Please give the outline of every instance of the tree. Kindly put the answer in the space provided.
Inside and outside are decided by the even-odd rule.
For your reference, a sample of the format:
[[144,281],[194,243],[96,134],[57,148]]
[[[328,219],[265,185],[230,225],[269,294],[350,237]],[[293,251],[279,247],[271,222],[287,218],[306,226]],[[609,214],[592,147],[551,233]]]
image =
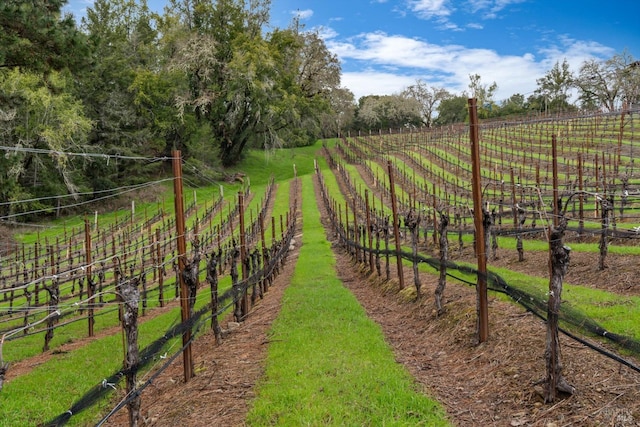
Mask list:
[[331,114],[330,97],[340,82],[340,64],[335,55],[331,54],[317,33],[299,31],[298,26],[264,35],[262,30],[268,21],[268,1],[253,0],[247,4],[239,0],[220,0],[214,3],[195,0],[173,1],[169,12],[178,18],[183,37],[175,43],[175,52],[170,63],[171,69],[180,71],[189,85],[177,99],[180,115],[193,110],[199,123],[208,123],[222,165],[229,166],[240,160],[245,147],[265,147],[308,144],[322,135],[321,120],[324,114]]
[[[309,145],[322,136],[334,136],[337,131],[336,125],[352,114],[348,108],[353,109],[353,94],[340,86],[341,68],[338,58],[330,52],[317,32],[299,32],[299,25],[295,22],[291,28],[274,32],[270,35],[269,40],[277,69],[277,77],[274,100],[282,112],[286,112],[286,116],[280,117],[277,135],[280,140],[287,141],[288,145]],[[293,43],[283,44],[281,40],[291,39]]]
[[37,71],[60,70],[64,68],[71,68],[76,69],[82,65],[86,52],[83,35],[77,31],[73,17],[69,13],[61,18],[61,9],[67,0],[32,1],[28,0],[12,0],[0,2],[0,68],[8,68],[19,67],[25,70]]
[[[3,200],[15,202],[1,208],[2,214],[9,215],[50,208],[52,201],[21,201],[68,193],[74,194],[84,186],[83,172],[87,162],[67,155],[67,152],[82,152],[91,123],[85,116],[81,104],[72,94],[72,72],[77,73],[83,67],[87,52],[85,36],[77,31],[73,17],[69,14],[62,17],[60,10],[66,1],[54,0],[44,2],[21,0],[0,2],[0,120],[0,138],[4,146],[14,148],[0,159],[0,193]],[[36,154],[39,149],[54,153],[49,155]]]
[[434,122],[435,125],[444,125],[463,122],[467,119],[468,113],[468,96],[455,96],[451,95],[441,101],[437,109],[438,113],[437,117]]
[[526,104],[527,110],[539,113],[544,113],[548,108],[547,99],[542,95],[534,93],[527,98]]
[[500,115],[502,116],[523,114],[526,113],[527,107],[526,109],[525,99],[524,95],[518,93],[514,94],[505,101],[504,101],[500,107]]
[[498,86],[495,81],[489,86],[481,83],[481,76],[477,74],[469,75],[470,79],[469,87],[472,98],[476,98],[478,107],[478,116],[481,118],[487,118],[493,116],[497,110],[497,107],[493,99]]
[[341,67],[337,56],[329,51],[324,42],[317,32],[306,32],[299,35],[301,38],[301,48],[299,54],[299,72],[297,77],[297,81],[304,95],[309,98],[313,98],[319,95],[328,96],[330,91],[340,86],[340,79]]
[[343,130],[351,128],[355,117],[356,107],[354,99],[354,95],[348,88],[340,87],[332,90],[330,96],[331,110],[331,114],[327,114],[323,119],[323,137],[333,137],[337,134],[341,134]]
[[545,111],[565,111],[571,107],[568,102],[569,98],[568,92],[574,83],[574,77],[572,72],[570,71],[568,62],[565,58],[562,63],[556,62],[552,69],[547,72],[543,77],[536,80],[538,87],[535,92],[538,95],[544,97],[545,103]]
[[[95,124],[90,136],[90,142],[94,150],[110,154],[141,156],[154,156],[168,154],[172,127],[169,122],[178,123],[173,105],[173,92],[169,85],[178,84],[178,80],[170,81],[162,72],[162,59],[158,45],[158,33],[155,15],[150,12],[145,1],[123,0],[96,0],[82,21],[82,29],[87,35],[90,54],[87,68],[79,75],[77,93],[84,103],[87,113]],[[107,163],[98,163],[89,172],[93,190],[109,189],[139,179],[155,171],[159,164],[142,165],[136,161],[121,160]]]
[[[8,72],[0,73],[0,92],[3,102],[0,108],[0,139],[3,145],[15,149],[0,157],[0,196],[3,200],[17,202],[2,207],[2,215],[8,215],[55,207],[46,201],[18,202],[52,195],[75,194],[84,188],[83,174],[89,166],[89,160],[67,154],[83,152],[92,123],[84,116],[82,104],[69,93],[70,78],[62,73],[51,70],[45,80],[37,73],[23,72],[15,68]],[[35,154],[41,150],[46,150],[49,154]]]
[[621,54],[617,54],[605,61],[600,61],[593,59],[585,61],[581,67],[575,83],[580,92],[580,99],[585,106],[594,106],[598,105],[605,108],[609,111],[613,111],[619,107],[621,103],[625,102],[630,105],[638,102],[640,97],[640,68],[632,56],[625,51]]
[[618,58],[618,62],[623,66],[618,76],[620,78],[623,98],[624,102],[626,102],[628,107],[640,104],[640,61],[635,60],[624,52],[620,57],[616,56],[613,58]]
[[408,126],[419,126],[421,123],[420,104],[413,98],[409,98],[399,95],[386,95],[384,96],[372,95],[360,98],[356,116],[357,126],[361,129],[381,129],[398,128]]
[[591,59],[584,62],[580,69],[578,77],[575,82],[580,91],[580,98],[583,104],[598,104],[610,111],[614,110],[620,94],[620,87],[619,82],[616,78],[616,70],[611,67],[612,63],[607,63]]
[[402,96],[415,99],[420,104],[421,108],[420,110],[423,124],[427,127],[432,127],[433,115],[439,103],[447,97],[448,93],[445,89],[429,86],[422,80],[418,79],[415,84],[408,87],[402,92]]

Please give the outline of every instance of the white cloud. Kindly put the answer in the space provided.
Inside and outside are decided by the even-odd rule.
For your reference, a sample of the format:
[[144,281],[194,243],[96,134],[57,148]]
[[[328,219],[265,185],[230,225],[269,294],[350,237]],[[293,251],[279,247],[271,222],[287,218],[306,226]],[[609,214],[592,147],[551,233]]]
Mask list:
[[507,7],[513,4],[521,3],[528,0],[468,0],[471,8],[471,12],[475,14],[476,13],[481,12],[484,19],[494,19],[498,17],[498,13]]
[[[499,17],[498,13],[510,5],[524,2],[529,0],[467,0],[464,6],[457,9],[452,6],[452,0],[408,0],[409,10],[415,14],[418,18],[433,21],[439,24],[437,29],[455,31],[463,31],[462,27],[454,22],[454,12],[458,16],[463,13],[472,15],[480,13],[482,19],[495,19]],[[478,24],[467,24],[467,28],[479,29],[483,27]]]
[[460,29],[457,24],[453,23],[449,18],[455,10],[450,4],[450,0],[410,0],[409,5],[410,9],[419,19],[432,20],[439,24],[439,29],[446,30],[459,31]]
[[481,10],[488,8],[493,2],[490,0],[469,0],[468,4],[469,3],[471,10],[472,13],[476,13]]
[[470,23],[466,25],[466,27],[471,29],[480,30],[484,28],[485,27],[481,24],[477,23]]
[[539,49],[540,53],[544,55],[543,65],[548,69],[552,68],[557,61],[562,62],[565,58],[572,69],[576,71],[586,59],[593,58],[608,58],[616,54],[614,49],[593,41],[586,41],[576,40],[564,35],[560,35],[558,42],[546,47]]
[[342,76],[342,86],[349,88],[354,94],[356,103],[361,97],[374,94],[383,95],[388,95],[398,93],[408,86],[414,83],[421,76],[417,75],[402,75],[394,73],[372,70],[364,70],[366,71],[348,72],[344,72]]
[[[383,32],[362,33],[347,40],[326,39],[327,47],[341,59],[343,66],[343,84],[354,92],[357,98],[371,94],[390,94],[399,92],[419,78],[436,87],[442,87],[458,95],[467,89],[470,74],[480,74],[483,83],[490,84],[494,81],[498,84],[496,100],[500,101],[518,93],[528,96],[536,89],[536,80],[552,68],[556,61],[566,59],[575,72],[586,59],[607,57],[613,53],[611,49],[598,43],[575,40],[563,37],[556,44],[537,50],[538,58],[531,52],[520,55],[504,55],[492,49],[470,48],[459,45],[441,45],[430,43],[425,40],[398,35],[390,35]],[[355,71],[364,64],[366,71]]]
[[326,41],[334,38],[338,36],[340,34],[332,28],[330,27],[322,26],[318,26],[320,27],[316,27],[312,28],[312,31],[318,33],[319,37]]
[[449,0],[411,0],[410,3],[411,10],[417,14],[420,17],[424,19],[443,18],[450,16],[452,12],[452,8],[449,5]]
[[306,20],[310,19],[313,15],[314,14],[313,10],[309,9],[304,9],[306,10],[296,10],[291,12],[292,15],[299,18],[301,20]]

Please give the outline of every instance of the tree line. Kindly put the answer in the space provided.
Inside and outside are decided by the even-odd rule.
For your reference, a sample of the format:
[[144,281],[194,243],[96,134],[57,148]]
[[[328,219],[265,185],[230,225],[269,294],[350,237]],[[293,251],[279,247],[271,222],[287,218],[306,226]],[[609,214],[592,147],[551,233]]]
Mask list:
[[[340,86],[341,65],[316,32],[304,30],[295,18],[287,28],[269,27],[270,0],[169,0],[162,13],[151,11],[146,0],[96,0],[79,22],[71,15],[61,13],[66,0],[47,1],[14,0],[0,4],[0,144],[4,147],[0,162],[0,207],[0,217],[23,220],[31,217],[22,213],[46,209],[55,213],[56,199],[47,197],[70,194],[90,198],[102,191],[146,181],[163,171],[168,162],[141,162],[138,158],[165,158],[176,148],[196,167],[215,171],[238,163],[248,147],[264,148],[305,145],[337,132],[334,125],[338,109],[353,104],[353,94]],[[81,153],[102,153],[105,157],[85,156]]]
[[[363,96],[356,104],[353,93],[341,85],[341,64],[317,32],[306,30],[295,17],[287,28],[276,28],[270,24],[270,0],[169,0],[162,13],[152,11],[145,0],[96,0],[79,22],[72,15],[61,13],[67,0],[46,1],[14,0],[0,3],[0,146],[0,219],[24,221],[38,216],[28,212],[58,213],[59,195],[70,195],[77,199],[90,199],[118,187],[147,181],[168,169],[168,162],[141,162],[139,158],[160,159],[170,157],[171,150],[180,149],[192,169],[220,171],[239,162],[247,148],[267,149],[304,145],[345,131],[442,125],[466,120],[466,98],[477,97],[481,119],[516,114],[619,107],[620,103],[637,103],[640,96],[640,64],[625,52],[606,61],[587,61],[575,75],[565,62],[557,64],[537,81],[539,87],[529,98],[517,93],[501,103],[494,100],[498,83],[484,84],[478,74],[470,75],[469,90],[457,95],[419,79],[399,94]],[[569,103],[571,91],[579,92],[578,104]],[[105,157],[87,156],[82,153],[101,153]]]
[[[431,127],[464,122],[467,118],[467,99],[472,97],[477,99],[479,118],[485,119],[529,114],[586,111],[609,111],[640,104],[640,62],[625,51],[605,60],[591,59],[583,62],[577,72],[572,71],[566,59],[558,62],[540,78],[536,80],[537,87],[528,97],[517,92],[501,102],[494,98],[499,85],[495,81],[490,84],[483,83],[480,74],[470,74],[468,88],[460,94],[452,93],[444,88],[433,86],[420,79],[397,94],[384,96],[371,95],[360,98],[349,130],[384,129],[406,127]],[[578,98],[571,103],[574,94]]]

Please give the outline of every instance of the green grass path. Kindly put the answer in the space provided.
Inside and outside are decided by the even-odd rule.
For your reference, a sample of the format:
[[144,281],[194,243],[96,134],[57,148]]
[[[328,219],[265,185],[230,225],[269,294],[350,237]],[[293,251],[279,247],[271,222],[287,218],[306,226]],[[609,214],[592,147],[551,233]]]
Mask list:
[[433,426],[448,425],[444,411],[439,404],[419,391],[419,387],[405,369],[396,362],[379,326],[369,318],[356,299],[338,278],[335,268],[335,258],[322,226],[313,188],[312,175],[302,177],[303,233],[300,254],[292,280],[284,295],[282,311],[272,326],[265,378],[258,384],[257,397],[247,418],[247,423],[254,426],[271,425],[324,425],[381,426],[424,425]]

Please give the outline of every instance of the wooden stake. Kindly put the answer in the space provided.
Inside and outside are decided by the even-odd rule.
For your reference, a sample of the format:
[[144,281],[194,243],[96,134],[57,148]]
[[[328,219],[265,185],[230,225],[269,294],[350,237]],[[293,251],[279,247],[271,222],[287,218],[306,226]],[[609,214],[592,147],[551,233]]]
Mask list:
[[[239,192],[238,195],[240,236],[240,259],[242,276],[242,280],[245,280],[248,276],[246,261],[247,255],[245,228],[245,220],[244,216],[245,212],[244,205],[244,196],[243,192]],[[244,289],[241,298],[241,310],[242,320],[244,320],[248,314],[249,310],[249,302],[247,289]]]
[[[172,153],[172,161],[174,180],[174,190],[175,220],[176,226],[178,254],[178,264],[179,272],[178,276],[180,284],[181,316],[182,323],[187,323],[190,319],[188,298],[189,292],[182,273],[185,269],[186,263],[186,248],[185,225],[182,177],[181,152],[175,149]],[[193,361],[191,347],[191,328],[187,328],[182,336],[183,348],[183,366],[185,383],[193,377]]]
[[94,337],[94,318],[93,297],[94,285],[92,281],[92,263],[91,242],[90,225],[88,219],[85,218],[85,269],[85,275],[87,283],[88,318],[88,337]]
[[472,182],[474,213],[474,219],[476,234],[475,245],[476,243],[476,253],[478,264],[477,291],[478,332],[478,343],[485,342],[488,338],[488,307],[487,284],[486,250],[484,243],[484,233],[480,162],[479,139],[479,127],[477,113],[477,100],[471,97],[468,101],[470,120],[470,132],[472,163]]
[[403,272],[401,248],[399,232],[399,227],[397,207],[393,169],[391,160],[388,160],[388,168],[390,192],[392,205],[393,223],[397,264],[397,270],[400,290],[404,289],[404,277]]

